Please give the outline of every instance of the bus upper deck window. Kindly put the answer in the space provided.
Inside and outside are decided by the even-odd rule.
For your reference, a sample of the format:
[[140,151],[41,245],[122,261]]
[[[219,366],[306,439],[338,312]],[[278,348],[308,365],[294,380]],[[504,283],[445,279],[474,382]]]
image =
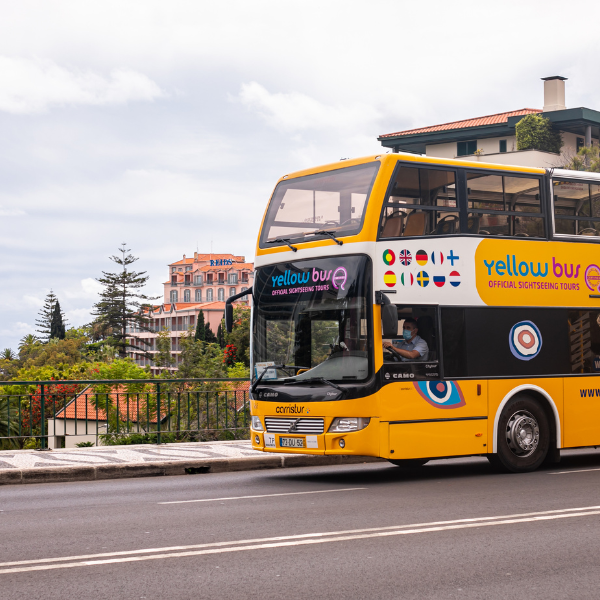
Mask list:
[[468,210],[469,232],[484,235],[528,237],[544,237],[545,233],[544,219],[541,208],[540,180],[536,178],[496,175],[488,175],[482,172],[469,172],[467,176]]
[[555,232],[559,234],[583,236],[588,237],[600,237],[600,185],[593,183],[575,180],[553,180]]
[[316,232],[326,230],[339,237],[357,234],[361,230],[370,194],[380,163],[377,161],[285,180],[279,183],[270,201],[260,239],[260,248],[266,248],[283,244],[278,238],[290,239],[299,242],[313,240]]
[[428,235],[450,235],[459,233],[459,219],[456,196],[456,178],[455,171],[429,168],[418,168],[400,165],[395,173],[390,191],[385,201],[380,227],[380,238],[414,237]]

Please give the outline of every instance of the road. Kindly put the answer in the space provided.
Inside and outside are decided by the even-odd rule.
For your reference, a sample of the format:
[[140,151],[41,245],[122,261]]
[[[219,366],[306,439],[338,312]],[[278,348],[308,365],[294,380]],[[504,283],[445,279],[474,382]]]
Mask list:
[[474,598],[580,599],[600,597],[600,450],[565,452],[561,464],[529,474],[499,474],[492,471],[484,458],[436,461],[411,474],[384,463],[363,465],[77,483],[24,485],[0,488],[0,587],[2,598],[92,599],[285,598],[417,598],[421,599]]

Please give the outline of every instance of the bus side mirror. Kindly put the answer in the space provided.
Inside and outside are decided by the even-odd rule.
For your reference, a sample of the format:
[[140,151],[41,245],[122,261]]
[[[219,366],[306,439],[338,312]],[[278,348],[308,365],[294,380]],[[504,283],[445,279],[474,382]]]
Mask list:
[[226,303],[225,308],[225,326],[227,333],[231,333],[233,328],[233,305],[230,303]]
[[376,302],[381,305],[381,310],[382,332],[384,338],[393,338],[397,337],[398,331],[398,313],[395,305],[391,303],[386,294],[380,291],[376,291]]

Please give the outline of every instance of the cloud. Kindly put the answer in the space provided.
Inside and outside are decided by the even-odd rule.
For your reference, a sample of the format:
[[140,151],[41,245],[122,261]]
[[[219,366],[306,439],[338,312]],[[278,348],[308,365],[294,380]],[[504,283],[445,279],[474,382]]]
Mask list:
[[294,91],[287,93],[272,93],[257,82],[242,83],[240,92],[235,99],[252,111],[260,115],[269,126],[281,132],[292,133],[307,130],[319,131],[332,129],[349,131],[364,130],[373,126],[381,117],[379,111],[373,107],[359,103],[330,105],[322,103],[308,95]]
[[151,101],[166,95],[155,82],[142,73],[129,69],[113,69],[107,78],[89,70],[69,69],[60,66],[50,60],[38,59],[12,58],[0,55],[0,110],[15,114],[28,114],[44,112],[53,106],[82,105],[122,105],[130,102]]
[[13,323],[9,328],[0,329],[0,336],[5,336],[11,338],[11,342],[15,341],[15,342],[23,336],[29,334],[35,334],[34,326],[23,322],[18,321]]
[[22,210],[18,209],[6,209],[1,206],[0,207],[0,217],[4,217],[25,216],[26,212]]

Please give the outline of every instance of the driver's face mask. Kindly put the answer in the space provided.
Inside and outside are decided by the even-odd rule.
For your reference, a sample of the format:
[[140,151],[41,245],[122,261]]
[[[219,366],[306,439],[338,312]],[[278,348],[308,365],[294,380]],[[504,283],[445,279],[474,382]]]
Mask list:
[[412,330],[408,330],[407,329],[403,330],[403,338],[406,340],[410,340],[412,336]]

